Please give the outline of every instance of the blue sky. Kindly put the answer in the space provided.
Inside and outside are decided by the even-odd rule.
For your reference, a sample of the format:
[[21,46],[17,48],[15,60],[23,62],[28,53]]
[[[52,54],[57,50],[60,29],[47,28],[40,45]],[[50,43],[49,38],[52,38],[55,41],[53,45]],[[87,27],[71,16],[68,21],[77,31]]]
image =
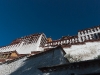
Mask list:
[[22,36],[23,36],[31,34],[44,32],[47,36],[48,37],[50,37],[51,36],[54,40],[66,35],[77,35],[77,31],[83,29],[95,26],[100,25],[100,0],[0,0],[0,35],[0,46],[8,45],[11,41]]

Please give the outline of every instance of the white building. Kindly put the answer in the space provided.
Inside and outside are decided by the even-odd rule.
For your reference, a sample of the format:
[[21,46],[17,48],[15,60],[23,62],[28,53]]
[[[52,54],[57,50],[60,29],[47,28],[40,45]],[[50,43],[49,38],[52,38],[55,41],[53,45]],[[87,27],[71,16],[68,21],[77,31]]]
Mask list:
[[46,37],[44,33],[39,33],[41,34],[35,34],[23,37],[20,38],[13,41],[10,45],[3,47],[0,48],[0,52],[4,52],[17,51],[18,54],[31,54],[31,52],[36,51],[43,51],[44,50],[42,46],[44,46],[44,45],[46,42]]

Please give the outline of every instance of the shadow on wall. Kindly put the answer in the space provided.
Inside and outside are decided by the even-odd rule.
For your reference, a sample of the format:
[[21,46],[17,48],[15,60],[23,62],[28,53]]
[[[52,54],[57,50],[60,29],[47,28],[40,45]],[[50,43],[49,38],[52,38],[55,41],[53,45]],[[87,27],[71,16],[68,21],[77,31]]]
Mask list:
[[22,61],[26,63],[25,64],[17,69],[16,71],[10,74],[11,75],[43,75],[43,73],[39,70],[37,69],[40,67],[50,66],[62,64],[68,63],[66,59],[65,57],[64,59],[64,55],[65,53],[60,49],[62,48],[54,48],[56,49],[49,50],[45,52],[32,56],[27,59],[28,60]]

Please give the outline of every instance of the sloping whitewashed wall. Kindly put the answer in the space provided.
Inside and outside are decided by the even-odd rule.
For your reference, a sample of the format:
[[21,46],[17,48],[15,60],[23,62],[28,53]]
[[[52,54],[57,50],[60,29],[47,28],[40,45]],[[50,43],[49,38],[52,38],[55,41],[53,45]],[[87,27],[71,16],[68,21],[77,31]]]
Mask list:
[[[19,43],[17,44],[7,46],[0,48],[0,52],[9,52],[9,51],[15,51],[16,50],[18,52],[18,54],[31,54],[32,51],[43,51],[44,49],[42,47],[39,46],[41,45],[41,42],[44,42],[44,44],[46,43],[46,39],[43,40],[41,40],[42,38],[47,38],[44,36],[44,34],[41,34],[37,40],[37,41],[33,41],[31,43],[27,43],[28,42],[22,41]],[[44,41],[45,41],[45,42]]]
[[98,57],[100,54],[100,41],[96,42],[86,42],[85,44],[81,45],[73,45],[69,48],[62,48],[64,49],[66,53],[65,57],[69,59],[70,62],[74,62],[87,60],[94,59],[98,58]]
[[23,58],[18,60],[8,64],[7,63],[0,65],[0,75],[9,75],[13,72],[17,70],[19,67],[23,66],[25,62],[23,61],[27,59],[26,57]]
[[24,57],[24,58],[17,60],[14,61],[14,62],[7,64],[7,63],[0,65],[0,75],[43,75],[43,74],[38,68],[46,66],[52,66],[61,64],[65,64],[69,62],[66,61],[66,58],[64,58],[64,54],[65,54],[60,48],[58,49],[57,47],[57,49],[46,51],[48,52],[44,52],[40,54],[33,56],[29,58]]

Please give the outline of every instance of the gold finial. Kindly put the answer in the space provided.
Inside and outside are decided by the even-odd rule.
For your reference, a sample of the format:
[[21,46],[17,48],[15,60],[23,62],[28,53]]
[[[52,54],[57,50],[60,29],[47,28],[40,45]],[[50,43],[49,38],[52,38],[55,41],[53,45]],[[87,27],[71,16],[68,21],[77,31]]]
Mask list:
[[51,38],[47,38],[47,42],[52,42],[52,38],[50,37]]

